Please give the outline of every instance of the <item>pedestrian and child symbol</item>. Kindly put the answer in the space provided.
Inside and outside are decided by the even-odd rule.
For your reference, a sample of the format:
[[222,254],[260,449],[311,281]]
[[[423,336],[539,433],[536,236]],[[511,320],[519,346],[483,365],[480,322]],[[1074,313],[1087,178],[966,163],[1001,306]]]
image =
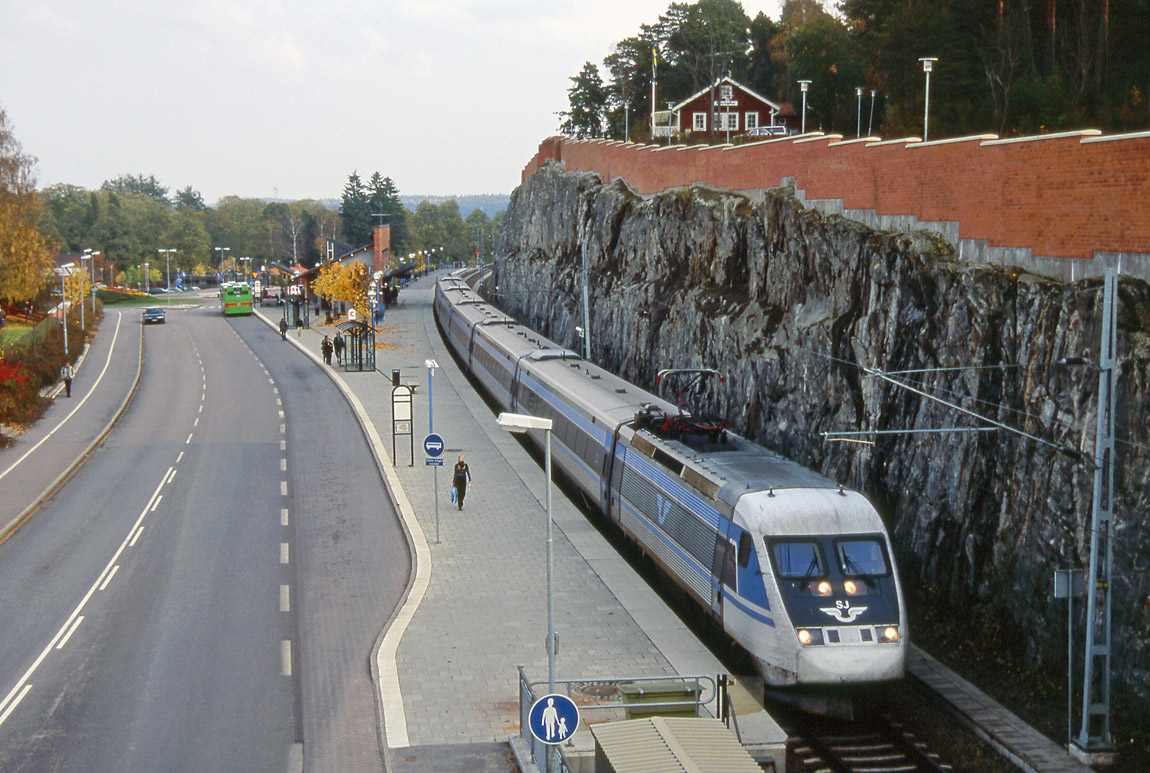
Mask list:
[[542,697],[534,703],[529,713],[529,727],[535,738],[545,744],[554,745],[564,742],[575,732],[579,723],[579,715],[578,708],[570,698],[561,694],[551,694]]

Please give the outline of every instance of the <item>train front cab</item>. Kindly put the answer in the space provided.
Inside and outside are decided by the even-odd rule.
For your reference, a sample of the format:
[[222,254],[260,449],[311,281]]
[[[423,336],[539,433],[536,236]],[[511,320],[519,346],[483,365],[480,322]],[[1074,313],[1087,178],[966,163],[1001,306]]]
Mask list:
[[[776,686],[853,684],[894,680],[905,675],[907,656],[907,631],[903,598],[888,539],[872,506],[860,493],[830,489],[779,489],[743,495],[736,509],[736,521],[744,523],[753,540],[768,597],[776,611],[774,627],[754,629],[768,640],[747,647],[758,660],[767,683]],[[738,610],[724,609],[726,626],[733,631],[744,626]]]

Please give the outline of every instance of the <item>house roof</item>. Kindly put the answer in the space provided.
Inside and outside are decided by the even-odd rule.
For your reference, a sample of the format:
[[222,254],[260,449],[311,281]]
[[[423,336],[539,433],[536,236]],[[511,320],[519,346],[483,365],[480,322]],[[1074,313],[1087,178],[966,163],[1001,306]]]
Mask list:
[[728,76],[724,76],[716,81],[675,105],[671,109],[672,112],[677,112],[689,103],[706,93],[712,88],[716,87],[723,83],[728,83],[757,100],[766,104],[776,111],[780,110],[780,105],[772,100],[766,98],[734,80]]

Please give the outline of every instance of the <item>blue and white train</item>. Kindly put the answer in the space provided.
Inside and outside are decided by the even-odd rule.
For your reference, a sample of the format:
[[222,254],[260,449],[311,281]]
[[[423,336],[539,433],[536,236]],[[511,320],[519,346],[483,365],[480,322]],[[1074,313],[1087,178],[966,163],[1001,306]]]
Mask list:
[[[668,437],[644,417],[678,414],[676,406],[621,379],[521,325],[482,299],[457,273],[438,280],[433,308],[441,331],[457,357],[498,404],[508,411],[553,419],[553,463],[678,586],[750,654],[769,688],[818,687],[886,681],[903,677],[907,658],[907,627],[904,601],[889,538],[877,512],[865,497],[767,449],[727,432],[723,442]],[[536,431],[531,438],[538,446],[544,438]]]

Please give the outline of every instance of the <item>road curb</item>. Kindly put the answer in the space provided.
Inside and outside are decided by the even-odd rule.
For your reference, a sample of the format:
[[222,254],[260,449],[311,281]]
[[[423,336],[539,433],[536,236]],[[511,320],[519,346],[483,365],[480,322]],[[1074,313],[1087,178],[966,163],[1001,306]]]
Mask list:
[[137,391],[141,377],[144,352],[144,336],[141,334],[137,367],[137,371],[131,387],[121,404],[107,424],[96,437],[76,459],[50,483],[40,495],[23,511],[7,524],[0,528],[0,544],[12,534],[48,499],[73,475],[103,441],[126,411]]
[[[400,522],[407,542],[412,567],[402,596],[377,638],[369,664],[376,695],[381,747],[385,757],[385,768],[390,768],[388,757],[392,748],[408,747],[406,716],[403,705],[395,654],[401,639],[421,603],[431,578],[432,568],[431,555],[427,540],[385,449],[383,441],[359,399],[339,374],[299,341],[289,335],[285,338],[324,370],[344,396],[356,417],[372,451],[385,484],[400,515]],[[252,313],[278,333],[278,326],[259,309]]]

